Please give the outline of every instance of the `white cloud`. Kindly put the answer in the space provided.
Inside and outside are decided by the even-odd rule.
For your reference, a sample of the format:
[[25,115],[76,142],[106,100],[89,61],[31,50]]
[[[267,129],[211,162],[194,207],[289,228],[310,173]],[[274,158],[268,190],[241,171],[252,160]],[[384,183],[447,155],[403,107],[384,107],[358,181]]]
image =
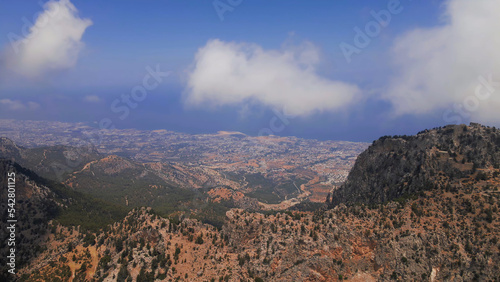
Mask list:
[[[398,74],[391,83],[385,98],[391,100],[398,114],[424,114],[440,108],[452,108],[459,107],[466,111],[464,115],[472,115],[473,119],[484,122],[493,121],[499,121],[498,109],[500,108],[500,89],[498,85],[495,93],[486,99],[479,99],[473,98],[481,84],[479,77],[487,78],[491,75],[495,81],[500,81],[500,37],[498,33],[500,29],[500,1],[484,0],[451,0],[446,2],[442,25],[432,28],[412,30],[396,40],[393,51],[393,55],[396,61]],[[483,87],[482,92],[487,90]]]
[[38,103],[32,102],[30,101],[26,103],[24,103],[18,100],[4,99],[0,99],[0,105],[2,105],[2,108],[7,108],[7,109],[12,111],[27,110],[27,109],[32,110],[38,109],[40,107]]
[[78,12],[74,5],[68,0],[52,0],[44,4],[44,10],[37,18],[34,24],[29,30],[29,34],[24,37],[12,42],[5,52],[6,61],[8,66],[15,71],[23,75],[31,77],[38,76],[46,71],[64,69],[74,66],[77,60],[79,54],[84,45],[81,40],[83,33],[93,23],[88,19],[82,19],[78,16]]
[[84,101],[89,102],[100,102],[100,98],[96,95],[88,95],[84,97]]
[[28,103],[27,101],[27,108],[31,110],[34,110],[39,108],[41,106],[38,103],[29,101]]
[[189,105],[202,106],[241,105],[256,101],[268,106],[284,109],[289,115],[306,115],[321,111],[340,109],[353,101],[360,91],[356,86],[343,82],[330,80],[320,76],[314,71],[320,60],[319,52],[315,46],[310,43],[305,43],[297,47],[288,46],[281,50],[266,50],[255,44],[225,42],[218,40],[211,40],[197,52],[194,63],[194,67],[189,76],[186,94],[186,101]]

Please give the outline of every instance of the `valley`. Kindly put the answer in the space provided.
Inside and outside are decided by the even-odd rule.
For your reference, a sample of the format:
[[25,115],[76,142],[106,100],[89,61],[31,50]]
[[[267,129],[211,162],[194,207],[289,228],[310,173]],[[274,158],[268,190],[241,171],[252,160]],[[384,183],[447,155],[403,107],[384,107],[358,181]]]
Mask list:
[[[76,124],[56,122],[0,120],[0,135],[13,141],[14,145],[26,148],[25,157],[20,163],[45,177],[62,181],[76,190],[82,181],[85,186],[97,189],[118,178],[122,179],[125,186],[141,185],[154,187],[173,186],[210,189],[223,187],[242,193],[251,200],[255,200],[257,205],[268,207],[287,201],[285,205],[290,206],[301,201],[323,202],[325,195],[344,181],[358,154],[364,150],[368,144],[342,141],[321,141],[288,137],[253,137],[234,132],[220,132],[216,134],[206,134],[192,135],[162,130],[145,131],[135,130],[98,130],[84,124]],[[125,195],[120,195],[108,189],[115,197],[111,200],[125,202]],[[11,157],[20,152],[12,152],[6,157]]]

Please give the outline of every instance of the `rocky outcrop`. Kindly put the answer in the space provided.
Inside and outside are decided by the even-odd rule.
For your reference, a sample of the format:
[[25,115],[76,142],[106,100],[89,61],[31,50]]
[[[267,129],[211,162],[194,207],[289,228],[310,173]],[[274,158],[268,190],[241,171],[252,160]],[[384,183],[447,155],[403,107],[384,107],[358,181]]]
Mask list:
[[358,203],[369,204],[375,204],[382,203],[402,197],[414,195],[419,192],[442,186],[456,179],[475,173],[477,169],[483,169],[498,168],[500,161],[500,130],[475,124],[469,126],[461,125],[451,125],[441,128],[426,130],[414,136],[405,136],[383,137],[373,142],[371,146],[359,156],[345,183],[338,189],[333,192],[331,206],[335,206],[341,203],[350,204]]

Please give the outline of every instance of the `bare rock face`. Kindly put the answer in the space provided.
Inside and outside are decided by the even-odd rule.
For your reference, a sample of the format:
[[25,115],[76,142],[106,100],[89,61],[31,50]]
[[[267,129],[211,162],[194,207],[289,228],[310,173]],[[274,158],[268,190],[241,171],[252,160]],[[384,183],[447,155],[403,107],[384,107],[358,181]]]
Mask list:
[[402,197],[413,195],[419,192],[431,189],[448,182],[475,173],[477,169],[499,168],[500,162],[500,130],[475,124],[470,126],[460,125],[452,125],[431,130],[425,130],[414,136],[405,136],[383,137],[376,141],[365,151],[358,158],[346,182],[337,190],[333,192],[331,205],[334,206],[340,203],[354,203],[375,204],[382,203]]

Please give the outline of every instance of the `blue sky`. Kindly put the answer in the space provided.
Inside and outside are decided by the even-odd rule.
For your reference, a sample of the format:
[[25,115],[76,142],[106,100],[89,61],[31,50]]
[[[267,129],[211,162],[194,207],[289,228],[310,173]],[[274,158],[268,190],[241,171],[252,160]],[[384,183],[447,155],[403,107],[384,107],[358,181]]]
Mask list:
[[[495,75],[498,69],[494,64],[480,58],[463,56],[463,63],[456,65],[449,60],[436,61],[432,54],[463,54],[476,46],[455,47],[465,45],[459,38],[470,35],[459,25],[464,13],[478,14],[485,10],[493,10],[486,4],[478,4],[477,12],[460,1],[418,1],[402,0],[395,4],[391,0],[379,1],[166,1],[88,1],[74,0],[67,4],[75,7],[67,26],[79,28],[59,32],[58,28],[42,32],[18,53],[10,53],[12,33],[24,37],[31,32],[26,27],[36,22],[37,13],[49,10],[44,1],[22,1],[0,0],[0,103],[0,118],[14,118],[88,122],[96,125],[108,117],[117,128],[157,129],[161,128],[192,133],[204,133],[222,130],[235,130],[254,135],[271,130],[275,135],[292,135],[306,138],[369,141],[388,134],[413,134],[423,129],[455,122],[467,122],[471,119],[494,125],[498,123],[488,107],[495,107],[496,98],[480,99],[479,106],[461,114],[445,112],[457,104],[466,103],[473,90],[459,94],[458,87],[474,89],[478,76]],[[113,102],[142,84],[149,67],[171,72],[133,108],[129,106],[128,114],[121,120],[119,111],[112,109]],[[355,27],[365,30],[367,24],[374,21],[373,13],[388,11],[389,5],[396,5],[401,11],[390,18],[360,51],[347,61],[340,47],[342,42],[354,46]],[[295,117],[270,125],[284,107],[292,110]],[[498,32],[493,32],[490,37],[468,38],[496,47]],[[233,6],[220,17],[213,3]],[[436,33],[442,38],[449,38],[438,47],[431,44]],[[259,78],[259,74],[268,73],[276,80]],[[434,78],[436,73],[444,75],[438,82],[428,82]],[[457,74],[457,69],[469,67],[473,70]],[[35,60],[31,55],[49,57],[44,61]],[[41,44],[53,39],[62,44]],[[494,29],[495,24],[476,22]],[[288,90],[291,95],[278,94]],[[429,50],[421,55],[420,50]],[[440,69],[436,65],[447,65]]]

